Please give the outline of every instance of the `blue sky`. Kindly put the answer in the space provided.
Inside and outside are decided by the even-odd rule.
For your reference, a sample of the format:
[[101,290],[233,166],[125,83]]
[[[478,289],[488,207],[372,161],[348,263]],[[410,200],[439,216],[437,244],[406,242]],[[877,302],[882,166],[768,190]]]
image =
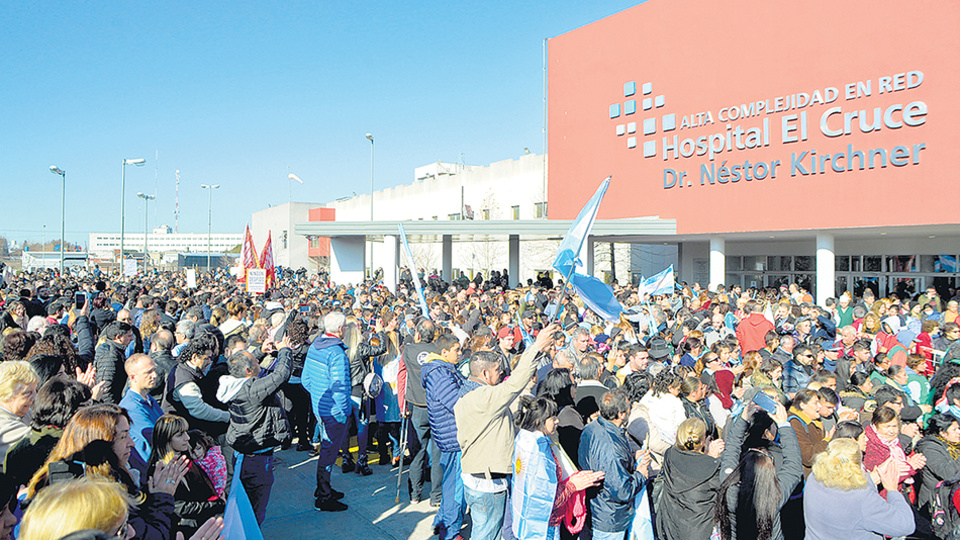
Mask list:
[[370,146],[363,134],[371,131],[376,141],[375,188],[380,189],[412,181],[414,168],[439,160],[481,165],[542,150],[542,41],[635,5],[637,1],[598,0],[594,2],[560,1],[516,2],[318,2],[235,3],[0,2],[0,25],[5,30],[0,46],[0,184],[5,204],[0,216],[0,234],[12,241],[40,241],[44,223],[48,240],[60,235],[60,178],[47,170],[53,164],[67,171],[67,241],[86,243],[88,233],[119,231],[120,173],[122,158],[147,158],[145,168],[126,167],[126,230],[140,232],[144,225],[143,203],[136,192],[157,193],[148,215],[150,225],[174,224],[175,170],[180,169],[180,232],[206,232],[207,195],[198,184],[220,183],[213,197],[214,232],[240,232],[254,211],[289,200],[287,174],[295,172],[306,185],[293,184],[293,200],[320,202],[369,191]]

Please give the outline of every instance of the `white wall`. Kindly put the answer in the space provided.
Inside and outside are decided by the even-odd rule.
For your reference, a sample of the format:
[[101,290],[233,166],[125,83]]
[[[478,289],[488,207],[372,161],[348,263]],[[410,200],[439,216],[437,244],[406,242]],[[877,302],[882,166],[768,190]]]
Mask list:
[[[307,237],[294,234],[294,224],[308,222],[308,212],[310,208],[324,207],[323,203],[288,202],[253,213],[251,225],[251,232],[258,258],[262,256],[262,252],[269,232],[271,232],[274,264],[295,269],[302,267],[315,270],[315,264],[310,261],[308,255],[308,244]],[[286,231],[287,244],[282,240]]]
[[[543,185],[544,159],[542,155],[528,154],[515,159],[501,161],[485,166],[462,166],[446,164],[439,170],[435,164],[415,169],[421,174],[438,170],[460,172],[455,174],[440,174],[374,193],[374,220],[450,220],[450,214],[459,214],[461,206],[461,186],[463,186],[463,204],[472,207],[476,221],[484,218],[483,210],[488,208],[491,220],[513,219],[511,206],[519,206],[519,219],[536,219],[536,203],[546,200]],[[508,266],[507,237],[490,242],[457,242],[453,243],[452,266],[471,275],[473,271],[482,271],[486,277],[490,269],[501,271]],[[520,279],[535,278],[536,271],[548,269],[556,253],[557,241],[521,242]],[[336,221],[368,221],[370,217],[370,196],[367,194],[327,204],[336,209]],[[441,247],[439,237],[436,242],[410,244],[418,265],[428,271],[441,268]],[[386,253],[384,244],[376,242],[373,249],[374,268],[383,266],[391,259]],[[405,256],[401,255],[401,265],[406,262]]]

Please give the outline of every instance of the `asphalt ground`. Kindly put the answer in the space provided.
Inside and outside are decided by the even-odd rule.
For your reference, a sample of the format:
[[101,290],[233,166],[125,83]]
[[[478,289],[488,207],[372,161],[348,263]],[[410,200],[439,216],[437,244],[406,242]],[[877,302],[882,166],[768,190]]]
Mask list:
[[[339,458],[330,480],[334,488],[345,493],[343,501],[349,508],[342,512],[319,512],[314,509],[313,493],[316,485],[317,458],[295,450],[295,444],[293,448],[275,453],[275,479],[264,523],[261,528],[264,538],[268,540],[357,539],[414,539],[419,540],[434,537],[432,524],[437,509],[430,506],[427,500],[411,505],[407,491],[407,467],[403,469],[399,502],[397,502],[398,468],[380,464],[375,451],[369,454],[369,464],[374,473],[367,477],[341,471]],[[429,486],[425,486],[424,493],[429,493]]]

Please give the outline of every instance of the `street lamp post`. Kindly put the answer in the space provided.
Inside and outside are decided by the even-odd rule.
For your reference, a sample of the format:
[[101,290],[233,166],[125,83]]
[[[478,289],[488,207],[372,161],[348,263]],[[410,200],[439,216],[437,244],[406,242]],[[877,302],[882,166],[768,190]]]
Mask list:
[[[371,133],[366,133],[365,136],[371,143],[371,153],[370,170],[371,182],[370,205],[370,221],[374,222],[374,205],[373,201],[374,195],[374,138]],[[373,247],[371,241],[370,246],[370,276],[373,277]]]
[[207,266],[207,272],[209,273],[211,269],[211,241],[212,219],[212,193],[214,189],[218,189],[221,185],[217,184],[209,185],[205,184],[201,184],[201,188],[209,190],[208,205],[208,243]]
[[64,271],[65,227],[65,216],[64,212],[65,208],[65,171],[56,166],[51,165],[49,168],[52,174],[56,174],[61,176],[62,180],[61,207],[61,233],[60,256],[60,273],[62,277]]
[[123,268],[124,237],[125,227],[124,229],[125,207],[124,203],[125,199],[125,166],[130,165],[141,167],[145,165],[145,159],[141,158],[131,159],[126,158],[122,160],[121,189],[121,217],[120,240],[120,269],[122,274]]
[[155,199],[156,195],[148,195],[138,191],[137,196],[140,198],[144,199],[145,224],[144,227],[144,274],[148,273],[147,272],[148,250],[147,237],[148,239],[148,202]]

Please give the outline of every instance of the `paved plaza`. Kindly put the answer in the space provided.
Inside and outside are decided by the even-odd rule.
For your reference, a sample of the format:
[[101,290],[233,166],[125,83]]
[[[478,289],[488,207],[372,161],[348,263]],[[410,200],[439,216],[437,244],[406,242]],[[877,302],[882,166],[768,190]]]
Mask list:
[[406,489],[407,475],[404,469],[400,503],[396,503],[397,469],[377,464],[375,454],[371,454],[371,466],[375,474],[364,477],[352,473],[343,474],[337,466],[332,475],[333,487],[347,494],[343,500],[349,507],[347,511],[336,513],[314,511],[314,494],[317,457],[290,449],[276,454],[275,482],[262,531],[266,540],[282,539],[303,540],[340,538],[344,540],[405,539],[426,539],[433,536],[432,523],[436,510],[426,501],[410,505]]

